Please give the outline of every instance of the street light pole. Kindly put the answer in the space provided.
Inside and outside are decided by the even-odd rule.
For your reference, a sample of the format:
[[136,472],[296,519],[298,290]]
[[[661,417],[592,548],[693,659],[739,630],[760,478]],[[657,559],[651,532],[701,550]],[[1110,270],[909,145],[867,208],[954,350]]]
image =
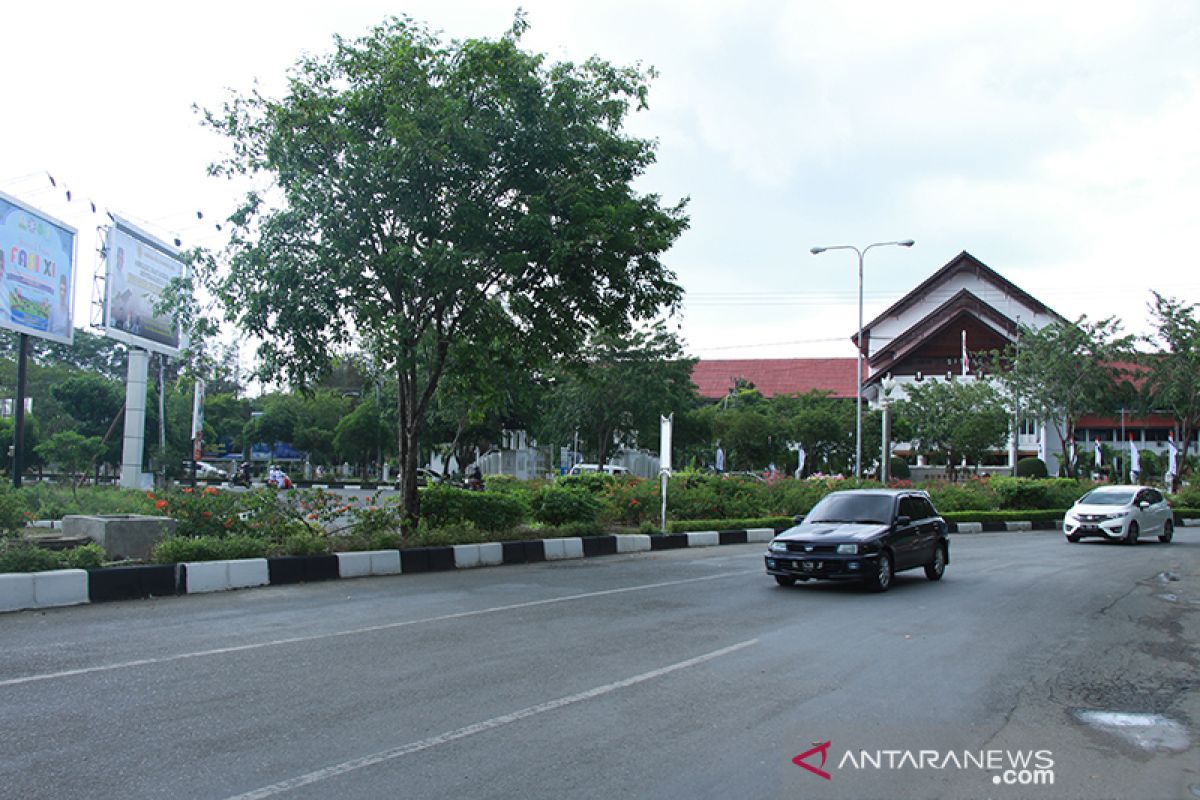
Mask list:
[[858,326],[856,368],[856,436],[855,479],[861,479],[862,453],[862,398],[864,349],[863,344],[863,265],[866,252],[875,247],[888,246],[912,247],[915,243],[913,239],[873,243],[861,248],[851,245],[820,246],[811,248],[812,255],[818,255],[829,250],[852,250],[858,255]]

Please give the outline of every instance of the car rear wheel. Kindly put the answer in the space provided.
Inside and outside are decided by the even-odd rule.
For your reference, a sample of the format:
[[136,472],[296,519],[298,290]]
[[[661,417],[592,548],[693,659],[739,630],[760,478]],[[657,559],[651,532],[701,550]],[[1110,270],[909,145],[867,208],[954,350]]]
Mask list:
[[1168,543],[1172,541],[1173,535],[1173,520],[1168,519],[1164,523],[1163,532],[1159,537],[1159,541],[1163,543]]
[[1134,545],[1137,543],[1140,530],[1137,521],[1131,521],[1124,539],[1124,543],[1128,545]]
[[796,579],[791,577],[776,575],[775,580],[778,585],[786,587],[792,586],[796,583]]
[[946,565],[946,554],[944,546],[939,544],[936,548],[932,559],[924,568],[925,574],[928,580],[933,581],[937,581],[941,579],[944,573]]
[[866,577],[865,582],[868,589],[875,592],[885,592],[890,588],[894,575],[894,567],[890,553],[886,551],[880,553],[877,562],[877,569]]

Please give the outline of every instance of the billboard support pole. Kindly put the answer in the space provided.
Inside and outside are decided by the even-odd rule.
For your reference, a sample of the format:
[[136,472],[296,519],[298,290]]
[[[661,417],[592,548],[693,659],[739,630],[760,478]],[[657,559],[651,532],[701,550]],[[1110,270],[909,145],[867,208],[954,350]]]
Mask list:
[[17,378],[17,388],[16,405],[14,413],[13,456],[12,460],[13,470],[12,479],[14,488],[21,488],[22,484],[25,416],[25,403],[27,376],[28,346],[28,334],[20,333]]
[[125,420],[122,461],[120,484],[122,488],[141,488],[141,478],[144,446],[146,401],[146,387],[148,372],[149,354],[147,350],[131,346],[128,351],[128,361],[125,408]]

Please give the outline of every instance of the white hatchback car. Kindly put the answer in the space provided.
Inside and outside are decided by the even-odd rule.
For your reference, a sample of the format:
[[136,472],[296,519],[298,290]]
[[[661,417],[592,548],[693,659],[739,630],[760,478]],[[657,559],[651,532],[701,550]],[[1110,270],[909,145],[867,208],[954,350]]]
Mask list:
[[1132,485],[1099,486],[1082,496],[1066,514],[1063,523],[1063,531],[1068,541],[1074,543],[1085,537],[1094,537],[1134,544],[1142,537],[1156,535],[1161,542],[1170,542],[1173,536],[1173,512],[1169,502],[1158,489]]

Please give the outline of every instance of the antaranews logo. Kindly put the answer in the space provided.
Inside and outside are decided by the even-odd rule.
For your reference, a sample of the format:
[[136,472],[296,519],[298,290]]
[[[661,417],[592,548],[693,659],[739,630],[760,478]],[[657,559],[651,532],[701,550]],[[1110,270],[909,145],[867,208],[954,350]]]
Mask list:
[[[906,749],[866,750],[846,750],[835,767],[838,771],[882,770],[896,771],[909,770],[922,771],[979,770],[991,773],[990,781],[996,785],[1021,786],[1054,785],[1054,756],[1050,750],[940,750],[930,749],[912,750]],[[831,741],[817,744],[793,758],[791,763],[826,780],[832,780],[832,775],[824,769],[831,749]],[[819,756],[819,767],[808,761]]]
[[[792,759],[792,763],[821,777],[827,780],[831,780],[831,775],[823,770],[827,759],[827,753],[831,745],[831,741],[826,741],[799,755]],[[808,764],[805,760],[818,753],[820,754],[820,768]]]

